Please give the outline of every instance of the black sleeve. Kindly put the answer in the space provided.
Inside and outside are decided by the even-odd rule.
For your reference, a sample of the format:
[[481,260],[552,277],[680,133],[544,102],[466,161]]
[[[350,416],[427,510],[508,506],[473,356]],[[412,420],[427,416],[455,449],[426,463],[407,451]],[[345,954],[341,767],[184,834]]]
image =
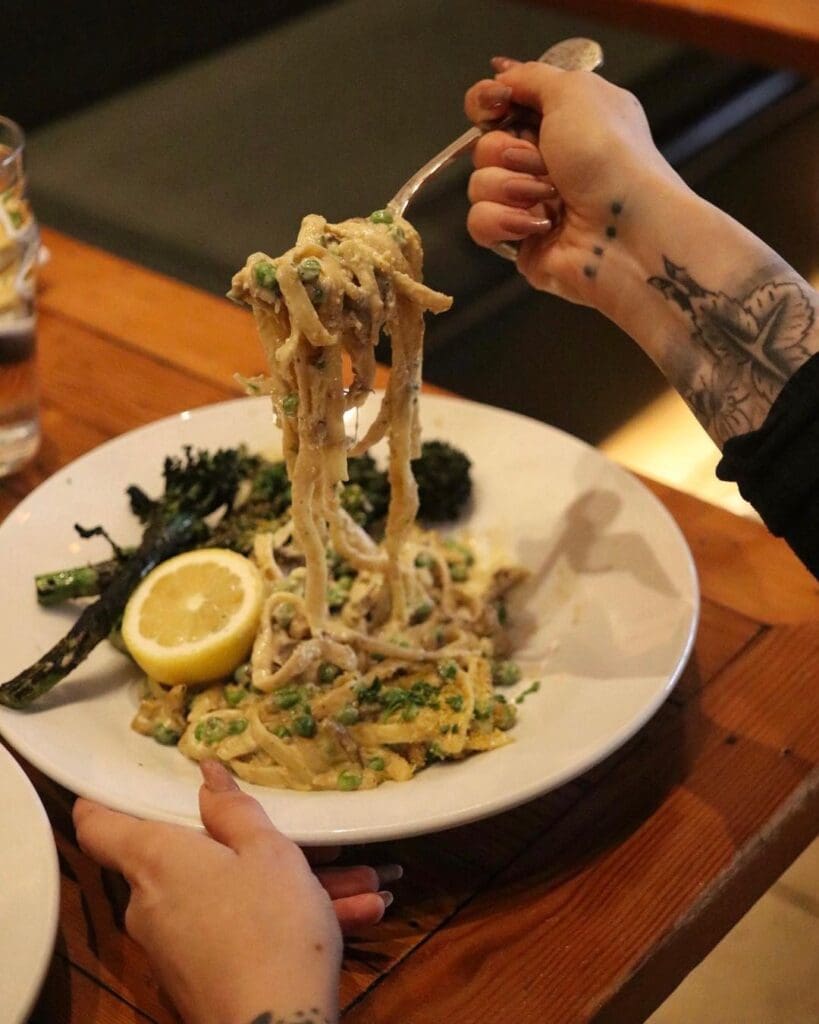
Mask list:
[[726,443],[716,472],[719,479],[736,482],[743,497],[752,504],[773,534],[784,538],[809,570],[819,579],[819,352],[810,357],[786,383],[759,429],[733,438]]

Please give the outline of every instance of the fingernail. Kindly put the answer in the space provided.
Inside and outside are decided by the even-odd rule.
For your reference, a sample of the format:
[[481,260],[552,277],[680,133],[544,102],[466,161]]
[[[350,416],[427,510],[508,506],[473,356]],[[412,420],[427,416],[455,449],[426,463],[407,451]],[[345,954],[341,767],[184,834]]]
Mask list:
[[379,891],[378,895],[383,901],[386,909],[390,907],[394,901],[393,893],[385,890],[383,891]]
[[494,110],[502,108],[512,95],[512,91],[510,87],[499,83],[493,83],[485,86],[480,92],[478,96],[478,102],[481,107],[488,110]]
[[526,202],[531,204],[550,197],[554,191],[554,186],[533,178],[531,179],[516,179],[508,181],[503,188],[504,195],[510,200]]
[[509,148],[503,151],[501,158],[505,166],[509,169],[535,174],[542,174],[547,171],[539,153],[533,149],[519,146]]
[[204,781],[205,786],[212,792],[224,792],[233,791],[239,788],[231,774],[219,760],[210,758],[200,762],[200,768]]
[[396,864],[387,864],[385,865],[376,866],[375,870],[379,880],[379,884],[384,885],[394,882],[402,878],[404,873],[402,865]]
[[495,71],[500,72],[507,70],[516,65],[519,61],[503,56],[496,56],[491,59],[491,66]]
[[545,234],[552,230],[553,222],[547,218],[535,218],[523,211],[509,211],[501,217],[500,226],[506,232],[523,237],[534,234]]

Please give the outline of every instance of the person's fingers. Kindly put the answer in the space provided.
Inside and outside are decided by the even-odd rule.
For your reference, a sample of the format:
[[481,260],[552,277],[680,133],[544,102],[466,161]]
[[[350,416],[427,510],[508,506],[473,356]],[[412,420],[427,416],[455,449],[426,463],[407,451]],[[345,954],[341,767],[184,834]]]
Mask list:
[[472,205],[467,218],[467,228],[470,235],[477,244],[487,247],[492,247],[503,241],[520,240],[530,236],[548,234],[554,226],[550,219],[532,216],[529,212],[496,202],[481,201]]
[[478,141],[473,151],[473,162],[476,169],[493,166],[528,174],[541,175],[548,173],[537,145],[526,139],[518,138],[505,131],[490,131],[483,135]]
[[476,124],[480,124],[501,118],[508,112],[512,91],[511,87],[499,83],[493,79],[483,79],[471,86],[465,94],[464,107],[467,117]]
[[511,89],[511,102],[525,106],[541,114],[548,104],[550,95],[561,75],[567,74],[567,72],[548,64],[530,61],[530,62],[513,62],[496,76],[495,82],[507,86]]
[[131,816],[110,810],[89,800],[79,799],[74,803],[73,816],[78,844],[86,854],[103,867],[118,871],[127,877],[130,873],[134,854],[139,852],[142,845],[140,841],[147,824]]
[[214,760],[199,762],[204,781],[199,794],[200,812],[203,824],[213,839],[237,851],[243,846],[263,839],[275,843],[279,841],[286,846],[290,843],[275,827],[259,803],[249,795],[240,790],[232,776],[222,764]]
[[526,209],[557,196],[557,191],[551,183],[535,176],[514,172],[498,167],[487,167],[476,171],[471,176],[468,188],[468,197],[472,203],[486,200]]
[[360,928],[375,924],[381,921],[387,908],[393,903],[393,895],[387,891],[375,893],[364,893],[334,900],[332,904],[342,933],[346,935],[351,933]]
[[494,71],[498,73],[508,70],[508,69],[517,65],[522,62],[515,59],[504,56],[496,56],[491,59],[490,63]]
[[362,893],[376,892],[403,876],[403,870],[400,865],[388,864],[376,867],[362,866],[317,869],[315,874],[333,900]]

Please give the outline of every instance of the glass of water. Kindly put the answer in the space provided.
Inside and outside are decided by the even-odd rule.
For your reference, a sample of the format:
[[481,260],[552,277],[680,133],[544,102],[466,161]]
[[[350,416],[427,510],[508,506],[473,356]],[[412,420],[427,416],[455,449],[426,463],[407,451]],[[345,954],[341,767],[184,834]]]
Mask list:
[[38,449],[40,438],[35,325],[35,281],[39,252],[39,231],[26,197],[26,180],[24,168],[25,137],[19,126],[7,118],[0,117],[0,477],[13,472],[32,458]]

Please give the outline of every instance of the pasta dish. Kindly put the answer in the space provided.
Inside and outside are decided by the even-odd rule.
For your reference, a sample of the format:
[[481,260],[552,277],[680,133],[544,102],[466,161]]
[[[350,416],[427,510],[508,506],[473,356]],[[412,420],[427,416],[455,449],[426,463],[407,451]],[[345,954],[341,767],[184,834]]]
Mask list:
[[[452,300],[422,283],[422,250],[418,234],[408,222],[385,210],[332,225],[314,214],[304,219],[295,246],[277,259],[255,252],[233,279],[230,297],[251,307],[269,367],[269,376],[249,382],[252,391],[269,394],[283,438],[283,453],[293,493],[289,515],[253,537],[253,557],[264,578],[265,599],[251,655],[233,679],[198,689],[152,683],[133,725],[149,733],[158,719],[175,721],[182,753],[194,759],[217,756],[244,780],[264,785],[300,789],[366,789],[388,780],[405,781],[428,763],[492,749],[507,742],[517,708],[497,687],[519,681],[519,671],[507,655],[505,595],[524,573],[499,563],[478,564],[470,541],[448,539],[415,523],[419,496],[410,463],[420,452],[419,400],[425,311],[448,310]],[[378,542],[355,521],[339,499],[349,457],[364,453],[383,438],[387,441],[390,499],[382,539]],[[347,438],[344,414],[363,405],[373,390],[376,346],[383,330],[391,338],[392,370],[377,415],[359,440]],[[344,356],[352,367],[352,383],[345,388],[342,381]]]

